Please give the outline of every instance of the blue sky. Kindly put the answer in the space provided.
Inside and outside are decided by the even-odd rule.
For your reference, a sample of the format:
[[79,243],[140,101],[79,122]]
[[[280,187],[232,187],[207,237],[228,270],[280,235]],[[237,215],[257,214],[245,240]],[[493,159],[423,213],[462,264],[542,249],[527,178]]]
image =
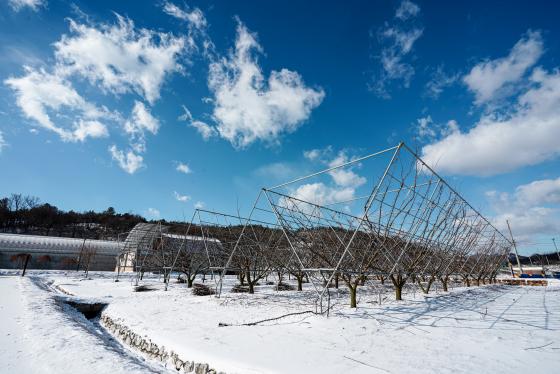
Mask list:
[[[259,189],[319,168],[342,156],[348,158],[386,148],[403,140],[414,147],[502,230],[508,218],[526,251],[551,249],[551,237],[560,235],[560,79],[558,6],[550,2],[421,2],[399,1],[219,2],[2,0],[0,10],[0,196],[16,192],[35,195],[66,210],[104,210],[109,206],[155,218],[183,220],[198,206],[229,212],[248,210]],[[322,163],[305,154],[313,149],[325,157]]]

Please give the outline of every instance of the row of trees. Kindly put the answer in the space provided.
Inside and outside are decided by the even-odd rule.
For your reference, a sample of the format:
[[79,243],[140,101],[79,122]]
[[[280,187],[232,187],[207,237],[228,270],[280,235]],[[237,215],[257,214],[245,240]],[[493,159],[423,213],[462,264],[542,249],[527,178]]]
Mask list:
[[142,217],[135,214],[126,213],[122,214],[116,213],[114,208],[110,207],[103,212],[85,211],[87,212],[64,211],[48,203],[41,203],[38,197],[19,194],[13,194],[0,199],[0,232],[40,235],[47,235],[79,238],[98,239],[117,239],[118,234],[132,229],[137,223],[147,221]]
[[[428,294],[437,281],[445,292],[451,279],[462,280],[466,286],[493,282],[505,258],[503,244],[491,237],[480,244],[480,235],[485,232],[482,227],[467,229],[457,221],[456,227],[464,228],[450,230],[441,238],[446,245],[437,244],[432,236],[432,242],[421,241],[409,242],[397,235],[380,235],[370,231],[360,230],[354,235],[354,230],[330,227],[300,228],[293,231],[285,231],[274,225],[267,226],[254,223],[244,226],[242,218],[227,225],[213,224],[192,225],[189,233],[199,238],[187,240],[163,236],[154,239],[151,250],[143,262],[145,271],[161,271],[169,277],[168,269],[174,264],[174,270],[180,272],[190,288],[196,276],[225,268],[228,272],[237,274],[240,286],[246,286],[248,293],[254,293],[256,285],[264,278],[272,275],[277,279],[278,287],[282,286],[283,277],[289,274],[297,280],[297,290],[302,292],[304,281],[312,281],[320,291],[324,285],[338,287],[340,282],[348,288],[351,307],[357,307],[357,290],[368,282],[384,283],[388,280],[394,286],[396,300],[401,300],[403,288],[407,282],[415,284]],[[352,234],[354,237],[347,256],[341,256]]]

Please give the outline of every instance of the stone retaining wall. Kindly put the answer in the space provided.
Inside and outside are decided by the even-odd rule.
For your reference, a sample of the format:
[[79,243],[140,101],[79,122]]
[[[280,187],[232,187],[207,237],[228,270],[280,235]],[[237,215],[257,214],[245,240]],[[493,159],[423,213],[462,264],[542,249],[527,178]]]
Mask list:
[[199,363],[182,359],[174,352],[156,344],[150,340],[147,336],[142,336],[134,332],[128,327],[121,323],[115,321],[105,313],[102,313],[100,320],[101,325],[103,326],[123,343],[141,352],[151,358],[159,361],[165,364],[171,364],[177,371],[185,373],[204,374],[226,374],[222,372],[218,372],[214,369],[209,367],[208,363]]

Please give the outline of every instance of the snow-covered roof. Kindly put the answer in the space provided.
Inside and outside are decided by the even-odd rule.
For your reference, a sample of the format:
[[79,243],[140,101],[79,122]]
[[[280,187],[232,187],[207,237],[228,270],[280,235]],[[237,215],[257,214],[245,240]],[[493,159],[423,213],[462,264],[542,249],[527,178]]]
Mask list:
[[82,247],[95,250],[97,254],[117,255],[122,244],[118,242],[112,241],[87,239],[73,238],[45,236],[13,234],[0,233],[0,252],[32,252],[49,253],[79,253]]
[[201,236],[186,235],[174,234],[168,233],[169,227],[164,225],[149,223],[139,223],[130,231],[124,243],[123,252],[150,249],[153,241],[157,238],[161,236],[168,239],[179,242],[184,241],[203,241],[219,243],[219,240],[212,238],[205,238]]
[[201,236],[188,235],[184,235],[174,234],[164,233],[163,236],[166,237],[173,239],[184,240],[200,241],[204,240],[214,242],[221,242],[217,239],[213,238],[205,238]]

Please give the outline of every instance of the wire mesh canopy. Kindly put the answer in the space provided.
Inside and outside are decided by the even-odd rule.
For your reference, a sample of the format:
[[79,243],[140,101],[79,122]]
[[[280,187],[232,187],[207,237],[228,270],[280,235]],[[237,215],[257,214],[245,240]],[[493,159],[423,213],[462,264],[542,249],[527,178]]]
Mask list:
[[312,174],[272,187],[262,189],[249,216],[244,219],[238,217],[235,225],[228,225],[229,237],[222,244],[221,258],[213,266],[221,269],[220,283],[228,270],[247,270],[268,269],[280,263],[294,273],[305,274],[310,280],[312,274],[327,274],[327,280],[321,284],[313,284],[320,299],[334,276],[341,277],[351,290],[370,275],[381,275],[389,277],[395,286],[401,288],[407,280],[432,282],[437,279],[445,281],[451,276],[475,279],[493,279],[513,244],[403,142],[396,146],[364,157],[353,159]]

